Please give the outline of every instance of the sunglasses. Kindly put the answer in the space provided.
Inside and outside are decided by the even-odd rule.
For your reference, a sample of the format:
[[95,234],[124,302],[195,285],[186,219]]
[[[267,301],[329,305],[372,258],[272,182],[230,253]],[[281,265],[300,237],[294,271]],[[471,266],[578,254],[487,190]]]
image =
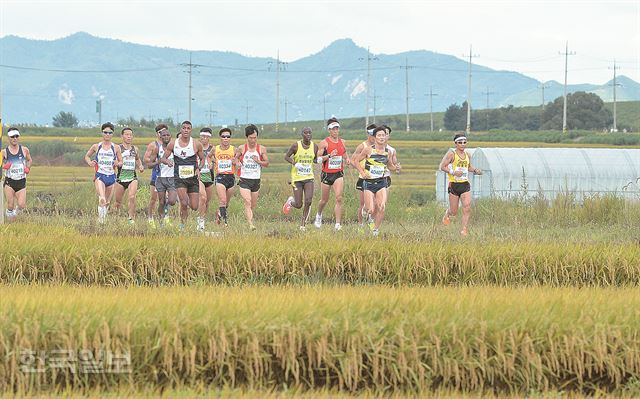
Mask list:
[[113,134],[113,131],[102,131],[103,134]]
[[221,135],[220,137],[224,139],[227,138],[231,138],[231,136],[229,135]]

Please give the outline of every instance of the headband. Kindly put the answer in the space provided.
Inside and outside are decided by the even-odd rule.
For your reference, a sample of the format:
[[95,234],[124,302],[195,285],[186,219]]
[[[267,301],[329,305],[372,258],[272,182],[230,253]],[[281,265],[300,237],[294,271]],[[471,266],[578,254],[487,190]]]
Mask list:
[[330,129],[338,127],[339,129],[340,125],[338,122],[334,122],[330,123],[327,127],[327,129]]

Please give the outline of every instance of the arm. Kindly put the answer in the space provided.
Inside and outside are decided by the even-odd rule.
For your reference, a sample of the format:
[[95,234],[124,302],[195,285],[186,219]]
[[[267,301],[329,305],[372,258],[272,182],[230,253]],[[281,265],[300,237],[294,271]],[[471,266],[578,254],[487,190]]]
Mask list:
[[147,167],[151,169],[159,164],[159,160],[155,158],[157,158],[157,147],[154,142],[151,142],[147,147],[147,149],[144,156],[144,163]]
[[318,146],[317,145],[316,156],[316,162],[321,165],[326,158],[325,155],[327,144],[326,145],[326,140],[322,140]]
[[449,167],[453,160],[453,153],[452,151],[448,151],[443,158],[439,166],[439,170],[449,174],[454,175],[453,169]]
[[[395,166],[395,171],[398,173],[400,173],[401,168],[400,164],[397,160],[397,152],[395,149],[391,152],[390,156],[390,160]],[[392,170],[394,169],[389,169]]]
[[365,147],[364,147],[361,142],[356,148],[351,158],[351,164],[357,168],[356,163],[356,157],[360,154],[358,153],[362,152]]
[[93,167],[96,163],[96,161],[95,160],[91,160],[91,157],[95,154],[96,150],[96,144],[93,144],[87,152],[84,158],[85,161],[88,165],[89,166]]
[[[350,157],[346,156],[345,159],[345,163],[349,166],[351,165],[351,161]],[[345,155],[348,154],[348,150],[346,146],[346,142],[342,139],[340,139],[342,142],[345,149]]]
[[166,165],[170,167],[173,166],[173,162],[168,159],[169,155],[173,153],[174,145],[175,141],[172,139],[171,141],[164,152],[163,155],[159,161],[161,163]]
[[26,174],[28,174],[32,165],[32,159],[30,155],[30,150],[29,152],[28,148],[23,146],[23,151],[26,161],[25,167],[24,169]]
[[297,141],[296,143],[292,144],[286,153],[284,158],[285,160],[286,161],[292,165],[295,165],[295,163],[292,157],[293,155],[297,150]]
[[123,163],[123,160],[121,150],[119,145],[116,145],[115,148],[116,162],[114,162],[114,167],[122,167]]
[[198,165],[198,169],[201,170],[204,166],[205,162],[205,158],[202,144],[198,141],[196,141],[196,148],[195,148],[198,159],[199,160]]
[[260,159],[256,160],[257,163],[262,167],[268,167],[269,165],[269,160],[267,156],[267,151],[266,147],[262,146],[260,148],[261,150],[260,155]]
[[353,163],[353,164],[362,176],[366,179],[370,177],[369,171],[365,170],[363,164],[362,166],[360,162],[365,159],[370,155],[370,148],[365,148],[365,149],[361,151],[356,154],[354,154]]
[[469,158],[469,166],[468,170],[476,175],[482,175],[483,173],[484,172],[480,169],[472,166],[471,163],[471,156],[467,151],[467,155]]
[[139,149],[138,148],[134,146],[135,157],[136,161],[136,167],[137,167],[139,172],[143,174],[144,168],[142,161],[140,157]]

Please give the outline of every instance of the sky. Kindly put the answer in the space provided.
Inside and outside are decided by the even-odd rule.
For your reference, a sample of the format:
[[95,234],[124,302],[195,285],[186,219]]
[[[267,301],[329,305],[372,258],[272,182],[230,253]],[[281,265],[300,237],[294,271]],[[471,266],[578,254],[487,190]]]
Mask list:
[[564,81],[565,44],[569,45],[568,84],[588,83],[602,84],[612,79],[614,58],[618,65],[617,73],[640,82],[640,0],[614,1],[394,1],[307,1],[303,0],[259,1],[94,1],[30,1],[0,0],[0,37],[11,35],[34,39],[53,40],[81,31],[97,36],[137,43],[194,50],[233,51],[244,55],[275,57],[278,50],[282,59],[289,62],[318,52],[336,39],[351,38],[361,47],[369,47],[373,54],[393,54],[414,50],[427,50],[467,59],[472,45],[473,63],[496,69],[516,71],[542,81]]

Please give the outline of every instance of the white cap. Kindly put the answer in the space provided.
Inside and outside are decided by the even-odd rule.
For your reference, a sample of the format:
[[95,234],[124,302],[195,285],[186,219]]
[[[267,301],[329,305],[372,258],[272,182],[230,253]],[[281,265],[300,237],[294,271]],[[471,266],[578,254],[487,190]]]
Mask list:
[[8,137],[13,137],[20,136],[20,132],[17,130],[12,130],[8,132]]
[[330,123],[327,127],[327,129],[330,129],[338,127],[339,129],[340,125],[338,122],[334,122]]

